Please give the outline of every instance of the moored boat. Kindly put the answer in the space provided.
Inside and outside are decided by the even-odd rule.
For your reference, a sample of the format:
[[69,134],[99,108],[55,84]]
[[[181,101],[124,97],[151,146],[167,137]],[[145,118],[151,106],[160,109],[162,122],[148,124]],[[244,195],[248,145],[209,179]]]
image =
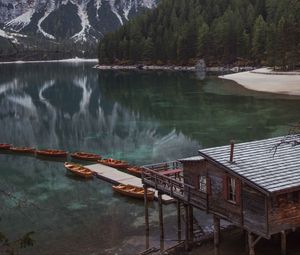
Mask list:
[[[120,184],[116,186],[112,186],[113,190],[123,195],[129,196],[135,198],[144,199],[144,189],[140,187],[132,186],[134,185],[128,185]],[[154,191],[147,190],[147,199],[151,201],[154,199]]]
[[30,154],[31,153],[35,153],[35,148],[29,147],[12,147],[11,146],[10,151],[18,153],[26,153]]
[[96,154],[90,153],[80,152],[76,152],[71,154],[71,157],[77,159],[91,161],[96,161],[101,159],[101,156]]
[[127,170],[128,172],[135,175],[139,177],[141,177],[142,171],[143,173],[143,169],[142,167],[134,166],[130,166],[132,167],[128,167]]
[[0,143],[0,150],[8,150],[13,146],[10,144],[4,143]]
[[93,172],[89,169],[81,165],[68,162],[64,162],[66,163],[64,165],[67,170],[76,175],[85,178],[93,178]]
[[56,150],[48,149],[46,150],[37,150],[36,153],[38,156],[55,157],[67,157],[67,152],[62,150]]
[[129,165],[126,161],[111,159],[113,158],[110,158],[106,159],[98,160],[97,162],[114,168],[125,169],[130,166]]

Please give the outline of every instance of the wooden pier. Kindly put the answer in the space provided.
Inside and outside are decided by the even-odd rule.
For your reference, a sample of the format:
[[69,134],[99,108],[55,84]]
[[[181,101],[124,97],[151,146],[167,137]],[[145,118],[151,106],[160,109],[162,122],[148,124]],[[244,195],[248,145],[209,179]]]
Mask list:
[[[94,165],[90,165],[84,166],[94,172],[97,177],[113,184],[118,184],[133,185],[139,187],[143,187],[142,181],[141,178],[139,178],[130,174],[128,174],[117,169],[101,164],[92,164]],[[174,202],[174,199],[167,195],[162,195],[162,199],[164,203],[170,203]],[[155,192],[155,198],[158,199],[158,194],[157,190],[153,189]]]

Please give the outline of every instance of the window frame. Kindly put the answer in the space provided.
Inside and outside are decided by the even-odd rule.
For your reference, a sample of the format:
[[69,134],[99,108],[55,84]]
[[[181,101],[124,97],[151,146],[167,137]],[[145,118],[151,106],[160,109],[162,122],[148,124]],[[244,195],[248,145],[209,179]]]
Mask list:
[[234,204],[237,204],[237,182],[236,178],[230,177],[228,177],[227,180],[227,201]]
[[199,175],[198,178],[198,190],[203,193],[207,194],[208,192],[208,183],[207,176],[205,175]]

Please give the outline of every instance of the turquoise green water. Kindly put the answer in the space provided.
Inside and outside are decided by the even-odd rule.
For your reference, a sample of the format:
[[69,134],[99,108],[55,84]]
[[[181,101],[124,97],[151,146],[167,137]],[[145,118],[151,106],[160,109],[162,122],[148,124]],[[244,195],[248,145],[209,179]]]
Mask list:
[[[229,140],[244,141],[282,135],[288,131],[288,125],[300,121],[300,99],[260,93],[251,92],[231,82],[212,77],[200,81],[193,73],[151,72],[101,72],[91,68],[92,64],[43,63],[45,64],[0,65],[0,142],[8,142],[17,145],[29,145],[41,148],[58,148],[70,151],[86,151],[98,153],[106,156],[128,160],[131,164],[146,164],[196,155],[199,148],[227,144]],[[143,202],[119,196],[111,192],[111,185],[100,180],[82,181],[67,177],[61,162],[44,161],[29,157],[0,154],[0,228],[13,239],[28,231],[35,231],[35,246],[22,252],[26,254],[132,254],[145,248]],[[165,206],[166,226],[166,240],[176,240],[176,214],[173,206]],[[150,247],[159,246],[158,223],[158,215],[153,202],[150,212],[151,216]],[[9,192],[24,203],[16,203],[14,199],[3,196],[3,191]]]

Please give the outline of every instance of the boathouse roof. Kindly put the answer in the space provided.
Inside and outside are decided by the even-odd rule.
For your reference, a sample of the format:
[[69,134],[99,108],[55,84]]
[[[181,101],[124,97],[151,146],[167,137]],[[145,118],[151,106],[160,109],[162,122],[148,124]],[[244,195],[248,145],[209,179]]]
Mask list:
[[230,172],[241,177],[246,181],[257,186],[264,191],[268,193],[280,192],[300,188],[300,146],[292,146],[288,144],[283,144],[278,147],[275,154],[274,147],[280,143],[283,137],[277,137],[275,138],[267,139],[249,142],[235,144],[233,154],[233,162],[230,162],[230,145],[205,149],[201,149],[199,152],[204,158],[221,166]]

